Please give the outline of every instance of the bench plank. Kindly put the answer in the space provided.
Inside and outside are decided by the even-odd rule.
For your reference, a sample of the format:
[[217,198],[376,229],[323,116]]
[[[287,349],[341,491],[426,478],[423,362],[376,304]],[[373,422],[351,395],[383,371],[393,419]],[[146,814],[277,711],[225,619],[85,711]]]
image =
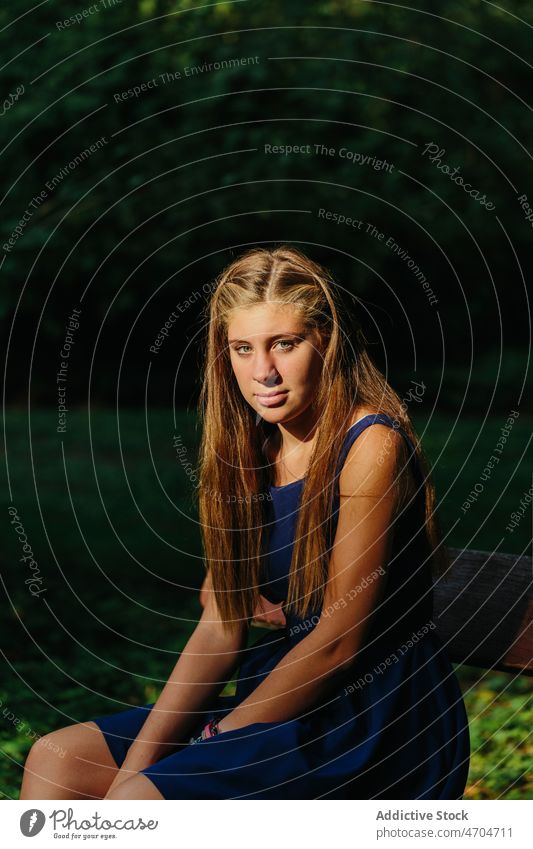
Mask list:
[[434,619],[439,635],[444,642],[450,659],[455,663],[533,675],[533,581],[532,558],[504,553],[455,549],[449,549],[451,565],[448,571],[434,582]]

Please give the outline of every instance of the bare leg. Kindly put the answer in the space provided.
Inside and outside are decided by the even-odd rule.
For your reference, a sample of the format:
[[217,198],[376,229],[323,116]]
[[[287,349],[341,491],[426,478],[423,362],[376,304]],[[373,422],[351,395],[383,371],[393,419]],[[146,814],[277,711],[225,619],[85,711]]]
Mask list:
[[59,729],[44,736],[34,743],[26,760],[23,779],[19,799],[103,799],[118,771],[118,767],[113,758],[102,733],[95,722],[89,721],[84,723],[78,723]]
[[139,772],[138,774],[126,780],[117,786],[116,788],[106,795],[105,799],[124,800],[139,800],[143,799],[164,800],[164,797],[160,794],[155,785],[149,778]]

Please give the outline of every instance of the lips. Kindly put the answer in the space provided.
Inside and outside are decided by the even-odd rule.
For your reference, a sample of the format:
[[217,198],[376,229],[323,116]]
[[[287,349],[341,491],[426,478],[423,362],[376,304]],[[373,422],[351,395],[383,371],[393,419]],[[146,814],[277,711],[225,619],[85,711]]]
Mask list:
[[272,406],[282,401],[286,398],[288,391],[281,392],[276,392],[268,394],[262,395],[256,393],[256,396],[261,404],[265,406]]

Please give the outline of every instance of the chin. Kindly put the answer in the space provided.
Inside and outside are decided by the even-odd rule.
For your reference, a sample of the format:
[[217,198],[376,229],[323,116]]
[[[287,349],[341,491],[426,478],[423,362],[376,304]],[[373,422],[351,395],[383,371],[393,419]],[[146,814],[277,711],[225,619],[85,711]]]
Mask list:
[[285,403],[282,408],[280,407],[264,408],[259,405],[256,407],[254,404],[254,409],[257,415],[268,422],[275,424],[287,418],[287,415],[291,412]]

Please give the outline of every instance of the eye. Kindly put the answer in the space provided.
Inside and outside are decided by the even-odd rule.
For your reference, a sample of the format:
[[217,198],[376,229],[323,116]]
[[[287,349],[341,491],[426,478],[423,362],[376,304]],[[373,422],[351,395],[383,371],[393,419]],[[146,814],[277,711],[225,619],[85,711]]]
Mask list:
[[285,351],[291,350],[294,346],[295,347],[296,342],[292,340],[286,340],[288,339],[284,340],[278,340],[277,344],[284,345],[288,345],[291,347],[287,348],[283,348],[280,350]]
[[[297,344],[299,340],[281,339],[283,340],[277,340],[276,345],[290,346],[288,347],[283,347],[279,350],[286,352],[290,352]],[[248,348],[252,347],[246,344],[242,344],[233,348],[241,356],[247,356],[247,352],[242,352],[242,348]]]

